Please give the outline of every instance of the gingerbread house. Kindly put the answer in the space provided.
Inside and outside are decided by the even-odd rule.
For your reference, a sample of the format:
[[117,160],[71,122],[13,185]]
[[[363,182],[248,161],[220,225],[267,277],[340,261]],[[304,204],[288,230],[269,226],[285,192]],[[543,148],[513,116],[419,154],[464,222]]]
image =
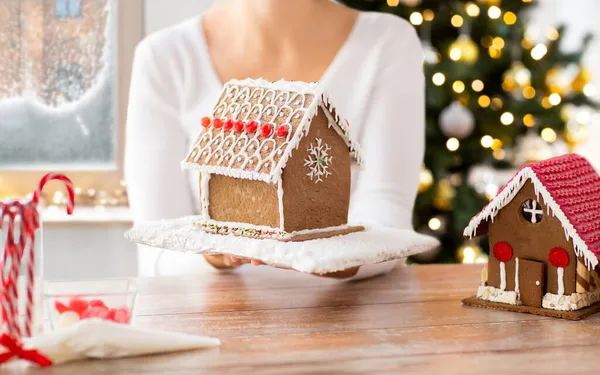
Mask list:
[[539,162],[526,164],[469,224],[463,232],[468,238],[488,234],[490,246],[490,255],[487,272],[482,274],[482,280],[476,296],[465,300],[465,304],[574,319],[579,319],[600,309],[600,280],[598,276],[600,251],[600,177],[586,159],[573,153]]
[[359,226],[351,226],[347,224],[350,195],[351,165],[362,161],[360,147],[351,135],[348,122],[340,116],[321,86],[315,83],[255,80],[248,79],[241,81],[233,80],[226,83],[210,117],[201,118],[202,130],[197,140],[182,163],[182,168],[200,172],[201,217],[196,226],[211,233],[240,235],[256,238],[271,238],[284,241],[309,239],[344,234],[363,229]]

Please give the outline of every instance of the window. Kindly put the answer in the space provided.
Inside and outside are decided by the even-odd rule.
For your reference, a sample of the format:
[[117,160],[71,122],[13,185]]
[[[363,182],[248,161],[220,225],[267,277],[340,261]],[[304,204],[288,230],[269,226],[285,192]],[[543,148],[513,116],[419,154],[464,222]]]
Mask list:
[[[143,0],[85,0],[86,13],[81,14],[81,0],[56,0],[55,7],[48,7],[46,1],[32,0],[0,0],[0,110],[0,195],[28,193],[44,171],[66,171],[81,189],[95,188],[115,189],[119,187],[122,149],[130,71],[135,47],[143,35],[142,14]],[[58,15],[80,16],[76,23],[64,22],[54,16],[55,10]],[[128,22],[119,22],[116,16],[125,18]]]
[[81,0],[55,0],[55,13],[56,17],[62,18],[69,17],[81,17]]
[[543,218],[543,211],[541,206],[536,200],[528,199],[522,205],[521,213],[524,218],[530,223],[535,224],[541,222]]

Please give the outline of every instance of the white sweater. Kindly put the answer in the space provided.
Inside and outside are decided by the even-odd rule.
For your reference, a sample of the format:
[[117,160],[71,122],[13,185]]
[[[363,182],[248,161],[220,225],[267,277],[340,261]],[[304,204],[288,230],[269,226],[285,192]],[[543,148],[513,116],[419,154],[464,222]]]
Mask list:
[[[349,222],[359,221],[400,228],[412,228],[411,220],[424,150],[424,85],[421,44],[414,29],[408,22],[395,16],[377,13],[360,13],[351,33],[320,81],[327,91],[340,114],[347,119],[364,153],[364,170],[353,172]],[[197,214],[199,210],[198,177],[196,172],[182,172],[179,164],[201,131],[200,118],[210,113],[223,86],[212,67],[199,16],[155,33],[143,40],[137,48],[133,68],[127,124],[125,172],[130,195],[130,205],[135,222]],[[388,271],[396,262],[382,264],[362,267],[356,277],[361,278]]]

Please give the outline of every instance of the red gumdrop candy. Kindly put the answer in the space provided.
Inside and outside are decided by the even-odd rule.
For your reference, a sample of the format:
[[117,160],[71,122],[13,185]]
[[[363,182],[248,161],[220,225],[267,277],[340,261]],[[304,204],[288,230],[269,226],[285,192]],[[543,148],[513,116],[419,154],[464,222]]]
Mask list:
[[78,315],[82,316],[83,313],[88,309],[89,305],[89,303],[77,297],[73,297],[69,303],[68,308],[72,311],[76,312]]
[[233,129],[234,125],[234,121],[230,119],[229,119],[227,120],[226,120],[223,127],[225,131],[229,131]]
[[261,126],[260,134],[264,137],[268,137],[272,133],[273,129],[273,125],[271,124],[265,124]]
[[92,307],[107,307],[104,301],[97,299],[95,300],[93,300],[89,301],[89,306]]
[[556,267],[559,268],[563,268],[569,265],[569,259],[567,251],[565,249],[558,247],[554,247],[556,248],[551,249],[549,253],[548,258],[551,264]]
[[66,305],[59,301],[55,301],[55,309],[59,312],[57,313],[61,314],[65,312],[70,310],[69,309]]
[[243,131],[242,130],[244,129],[244,125],[243,121],[239,120],[234,122],[234,131],[238,133]]
[[215,118],[213,122],[216,129],[218,129],[222,128],[224,123],[222,119],[216,118]]
[[203,117],[201,121],[201,123],[204,128],[208,128],[209,127],[211,123],[211,119],[207,117]]
[[118,309],[117,309],[114,315],[113,321],[117,322],[115,323],[127,324],[129,323],[131,316],[129,309],[127,307],[123,307]]
[[258,128],[258,123],[255,121],[249,121],[245,126],[245,130],[250,133],[255,133]]
[[103,319],[107,319],[108,314],[109,310],[107,307],[91,307],[85,311],[81,316],[81,319],[98,318]]
[[114,321],[115,319],[115,315],[117,311],[117,309],[110,309],[107,313],[106,319]]
[[287,126],[281,125],[277,128],[276,132],[276,136],[282,138],[287,136],[288,134],[288,130]]
[[512,247],[507,243],[502,241],[496,243],[493,248],[493,253],[496,258],[501,262],[507,262],[511,259],[513,254],[513,250]]

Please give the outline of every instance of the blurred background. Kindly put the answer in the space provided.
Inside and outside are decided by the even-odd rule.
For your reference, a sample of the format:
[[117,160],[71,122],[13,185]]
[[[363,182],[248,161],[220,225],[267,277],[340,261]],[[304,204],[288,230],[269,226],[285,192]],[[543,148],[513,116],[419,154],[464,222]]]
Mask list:
[[[414,223],[416,230],[438,237],[444,246],[412,260],[418,263],[445,262],[487,262],[487,243],[463,240],[461,230],[523,163],[575,151],[588,157],[594,165],[600,165],[600,138],[598,104],[600,81],[600,38],[600,25],[595,18],[600,12],[600,2],[593,0],[342,0],[347,5],[358,9],[391,13],[404,18],[414,25],[422,41],[427,88],[427,150],[421,173]],[[131,62],[136,44],[147,34],[205,11],[214,0],[146,0],[0,0],[0,199],[29,194],[45,170],[64,170],[77,184],[76,196],[78,208],[74,217],[65,217],[65,195],[58,184],[47,189],[45,217],[46,264],[51,276],[72,263],[73,257],[94,266],[88,269],[74,266],[70,273],[91,275],[109,269],[114,276],[156,273],[160,254],[140,253],[122,237],[130,223],[126,185],[121,184],[124,129]]]

